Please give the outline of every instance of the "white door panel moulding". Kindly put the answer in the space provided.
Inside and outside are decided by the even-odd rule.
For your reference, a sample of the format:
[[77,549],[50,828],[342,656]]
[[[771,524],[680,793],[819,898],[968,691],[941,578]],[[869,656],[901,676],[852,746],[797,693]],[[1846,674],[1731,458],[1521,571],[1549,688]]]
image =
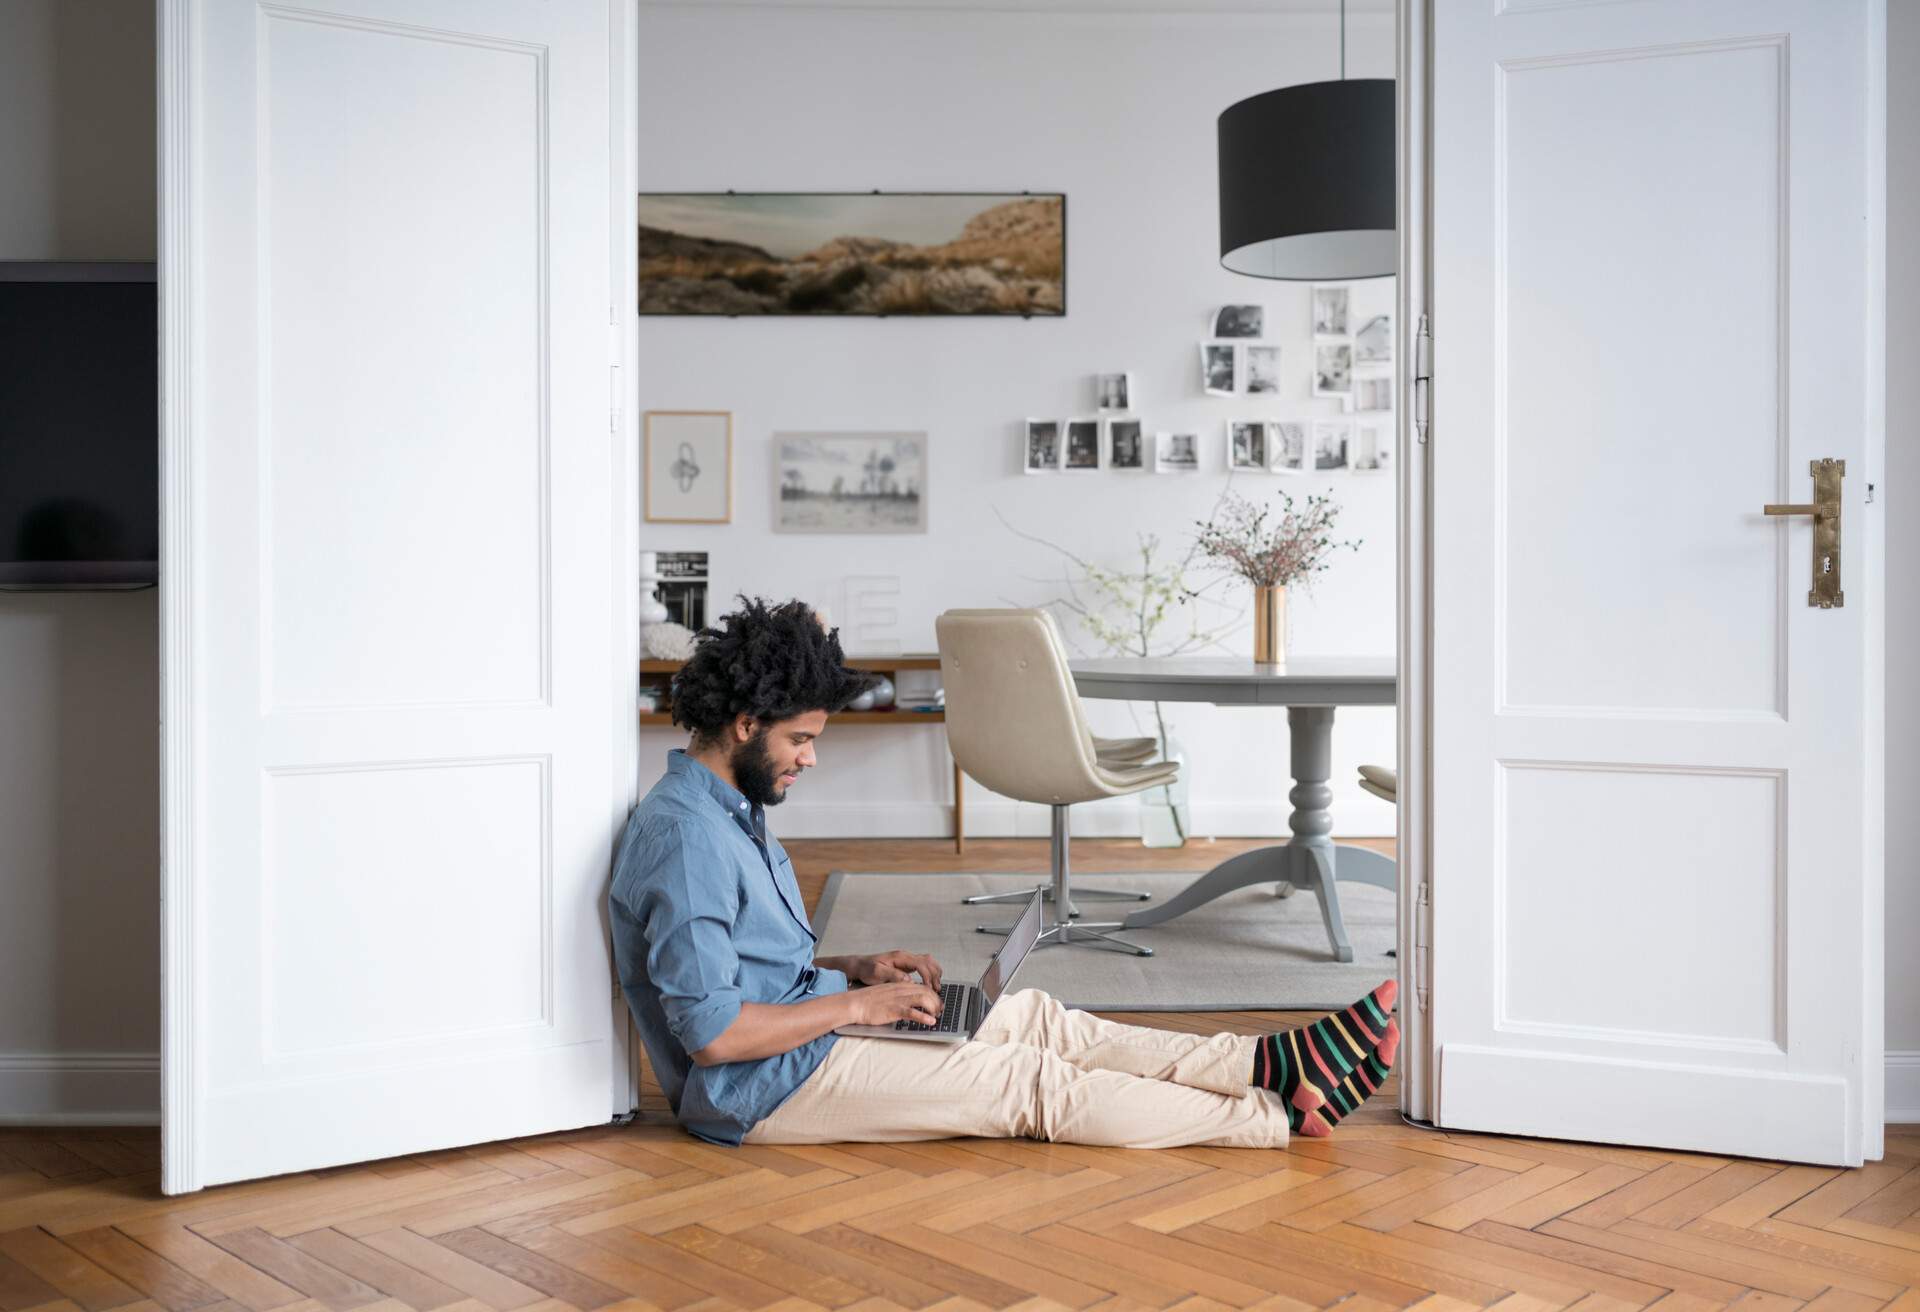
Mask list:
[[603,1122],[626,1101],[629,1062],[613,990],[604,901],[613,841],[635,795],[632,412],[610,380],[633,349],[631,0],[578,0],[546,6],[452,0],[160,0],[162,439],[163,1189],[179,1194],[208,1184]]

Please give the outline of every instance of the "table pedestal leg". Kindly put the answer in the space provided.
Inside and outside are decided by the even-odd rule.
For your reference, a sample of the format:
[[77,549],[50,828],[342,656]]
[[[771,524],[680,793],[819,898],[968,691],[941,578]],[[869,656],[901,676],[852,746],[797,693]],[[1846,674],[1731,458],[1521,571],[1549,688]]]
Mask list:
[[1352,962],[1354,953],[1345,931],[1338,896],[1338,880],[1364,882],[1391,890],[1397,888],[1397,868],[1392,860],[1368,849],[1336,845],[1331,838],[1330,799],[1331,742],[1334,713],[1333,707],[1288,707],[1291,773],[1295,782],[1288,796],[1294,808],[1289,817],[1290,839],[1286,844],[1247,852],[1223,862],[1159,907],[1130,914],[1123,923],[1128,930],[1164,923],[1222,895],[1253,884],[1275,881],[1277,896],[1287,897],[1297,888],[1311,889],[1319,903],[1335,961]]
[[1295,782],[1288,795],[1294,809],[1288,818],[1292,837],[1287,847],[1294,855],[1291,882],[1312,888],[1318,901],[1336,961],[1352,961],[1352,950],[1344,929],[1337,891],[1337,860],[1331,834],[1331,745],[1334,710],[1330,707],[1289,707],[1288,714],[1290,733],[1290,769]]

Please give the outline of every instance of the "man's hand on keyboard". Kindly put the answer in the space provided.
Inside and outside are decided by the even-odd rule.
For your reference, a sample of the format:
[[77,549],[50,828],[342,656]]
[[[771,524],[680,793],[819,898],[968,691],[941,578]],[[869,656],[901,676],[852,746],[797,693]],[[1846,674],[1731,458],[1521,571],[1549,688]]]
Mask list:
[[917,973],[921,982],[937,993],[941,986],[942,974],[940,967],[931,956],[895,949],[884,953],[854,957],[855,970],[849,972],[850,979],[871,985],[908,981]]
[[921,983],[893,981],[855,990],[839,995],[847,1000],[849,1011],[848,1023],[866,1025],[891,1025],[899,1021],[931,1025],[937,1022],[942,1006],[939,994]]

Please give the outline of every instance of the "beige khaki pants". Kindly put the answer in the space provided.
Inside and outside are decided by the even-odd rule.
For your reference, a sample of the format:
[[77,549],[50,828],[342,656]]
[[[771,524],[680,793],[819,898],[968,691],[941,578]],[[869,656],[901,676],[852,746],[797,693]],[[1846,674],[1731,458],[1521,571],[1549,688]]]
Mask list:
[[1197,1035],[1123,1025],[1065,1007],[1041,990],[1029,989],[1003,995],[974,1040],[953,1044],[842,1036],[802,1086],[744,1137],[750,1145],[906,1141],[954,1137],[1027,1138],[1092,1145],[1143,1148],[1186,1146],[1284,1147],[1290,1136],[1283,1100],[1251,1085],[1255,1038],[1233,1034]]

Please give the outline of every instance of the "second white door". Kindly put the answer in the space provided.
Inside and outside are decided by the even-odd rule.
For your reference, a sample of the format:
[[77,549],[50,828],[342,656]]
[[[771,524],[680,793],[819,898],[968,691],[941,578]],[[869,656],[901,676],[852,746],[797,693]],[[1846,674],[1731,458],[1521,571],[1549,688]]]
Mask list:
[[[1880,247],[1884,7],[1875,0],[1627,0],[1621,3],[1435,0],[1432,35],[1432,694],[1433,1120],[1445,1126],[1845,1164],[1880,1155],[1882,1083],[1878,719],[1879,512],[1867,491],[1879,478]],[[1814,461],[1839,460],[1837,550],[1815,552],[1813,517],[1768,517],[1763,506],[1815,502]]]

